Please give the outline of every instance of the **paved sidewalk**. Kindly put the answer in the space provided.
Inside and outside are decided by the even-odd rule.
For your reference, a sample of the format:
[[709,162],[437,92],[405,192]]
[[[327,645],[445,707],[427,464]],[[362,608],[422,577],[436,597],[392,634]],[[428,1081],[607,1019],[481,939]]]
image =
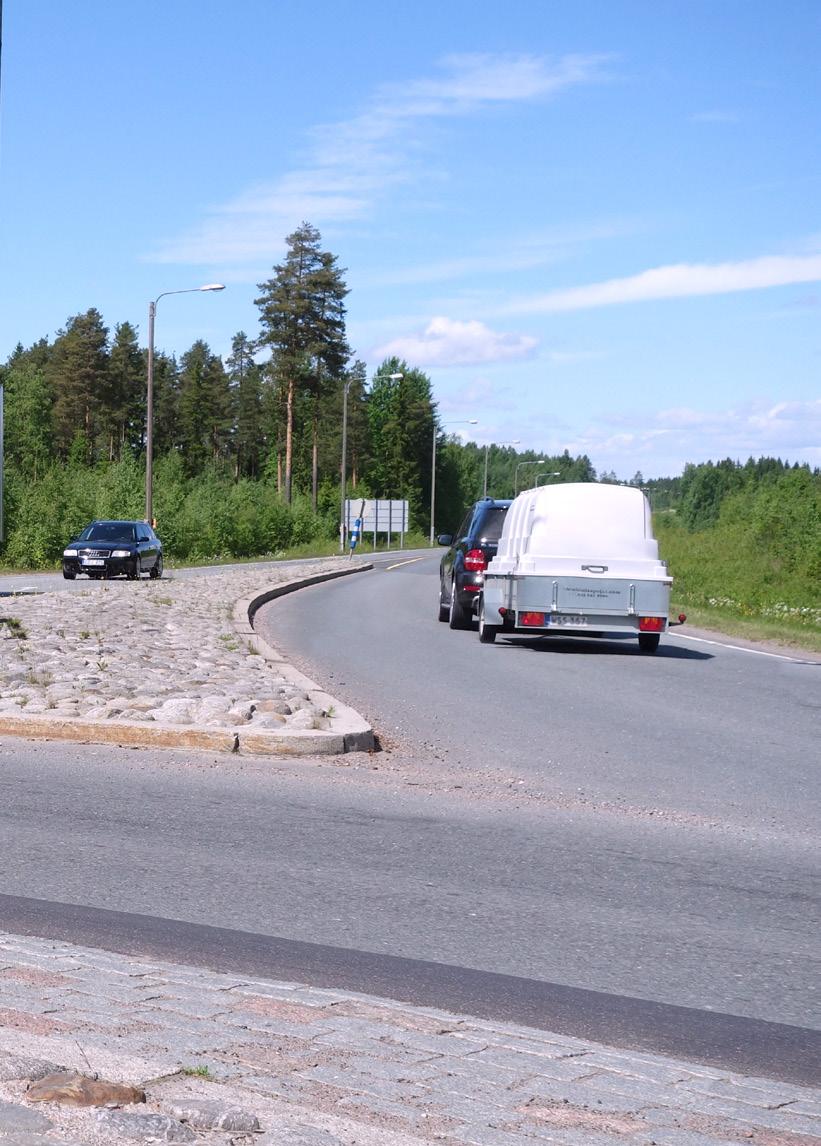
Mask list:
[[[572,1038],[354,994],[208,972],[193,967],[127,957],[63,943],[0,933],[0,1146],[96,1145],[142,1140],[304,1146],[402,1146],[433,1141],[449,1146],[524,1146],[545,1143],[585,1146],[722,1146],[751,1142],[757,1146],[808,1146],[821,1143],[821,1092],[648,1054],[631,1053]],[[146,1088],[147,1104],[100,1111],[26,1102],[26,1086],[51,1064]]]

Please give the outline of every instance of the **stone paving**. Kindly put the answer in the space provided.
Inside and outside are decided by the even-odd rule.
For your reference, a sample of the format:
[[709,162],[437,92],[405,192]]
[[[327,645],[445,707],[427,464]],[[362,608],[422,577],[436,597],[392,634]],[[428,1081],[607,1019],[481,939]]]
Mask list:
[[6,598],[0,607],[0,731],[21,735],[77,736],[106,741],[231,749],[247,746],[253,751],[334,752],[370,746],[366,741],[345,742],[368,728],[363,719],[293,669],[253,633],[248,616],[259,601],[281,590],[370,567],[361,559],[335,558],[303,562],[296,574],[293,565],[186,578],[167,574],[162,580],[93,582],[85,588]]
[[[817,1146],[821,1141],[821,1092],[658,1056],[621,1051],[578,1039],[355,994],[209,972],[197,968],[91,950],[60,942],[0,934],[0,1146],[48,1146],[53,1143],[93,1146],[132,1141],[208,1142],[218,1146],[254,1142],[266,1146],[411,1146],[434,1142],[449,1146],[630,1146],[717,1146],[736,1142],[770,1146]],[[27,1084],[60,1067],[145,1089],[147,1103],[110,1109],[76,1109],[27,1099]]]

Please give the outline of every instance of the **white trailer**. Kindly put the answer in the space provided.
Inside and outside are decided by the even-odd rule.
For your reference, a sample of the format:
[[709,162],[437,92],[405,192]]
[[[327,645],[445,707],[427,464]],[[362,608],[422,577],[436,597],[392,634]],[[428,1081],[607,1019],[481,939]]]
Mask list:
[[638,488],[592,483],[568,483],[529,489],[514,499],[508,511],[495,557],[489,562],[478,607],[480,641],[493,642],[498,634],[570,634],[635,635],[643,652],[656,652],[661,634],[669,627],[670,577],[665,563],[659,559],[658,544],[653,535],[649,501]]

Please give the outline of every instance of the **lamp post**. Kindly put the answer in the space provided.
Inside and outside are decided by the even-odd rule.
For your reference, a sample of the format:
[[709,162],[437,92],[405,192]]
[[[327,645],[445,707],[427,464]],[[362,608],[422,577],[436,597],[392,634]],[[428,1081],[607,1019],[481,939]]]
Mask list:
[[[485,444],[484,468],[483,491],[483,497],[487,497],[488,481],[488,470],[489,448],[489,444]],[[494,443],[494,445],[501,447],[505,446],[516,445],[520,443],[519,439],[498,443]]]
[[147,377],[146,438],[145,519],[149,525],[153,525],[153,386],[154,364],[154,325],[157,302],[163,297],[174,294],[225,290],[224,284],[208,284],[195,288],[187,288],[180,290],[163,292],[154,300],[149,303]]
[[562,476],[562,471],[551,471],[547,473],[537,473],[535,485],[538,487],[541,478],[548,478]]
[[[340,473],[341,484],[340,507],[340,525],[339,529],[340,541],[340,552],[344,552],[346,523],[345,516],[346,494],[346,474],[347,464],[346,460],[347,442],[347,413],[348,393],[354,378],[349,378],[343,385],[343,411],[342,434],[341,462]],[[391,380],[400,380],[405,376],[400,371],[386,376],[375,375],[375,379],[379,377],[386,377]]]
[[[429,544],[433,547],[434,541],[435,486],[436,478],[436,458],[437,436],[439,429],[435,417],[434,418],[432,450],[431,491],[430,514],[430,527]],[[468,419],[447,422],[442,425],[465,424],[475,425],[479,423],[477,419]]]
[[514,498],[518,493],[518,472],[521,467],[531,465],[544,466],[545,462],[543,459],[536,459],[534,460],[528,460],[518,463],[515,468],[514,477]]
[[0,380],[0,545],[4,542],[3,490],[4,476],[4,385]]

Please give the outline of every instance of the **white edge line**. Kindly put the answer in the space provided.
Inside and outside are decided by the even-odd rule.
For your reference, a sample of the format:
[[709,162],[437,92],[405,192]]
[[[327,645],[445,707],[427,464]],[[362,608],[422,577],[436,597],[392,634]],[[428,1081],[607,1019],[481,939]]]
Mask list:
[[805,660],[784,654],[779,654],[761,650],[738,646],[724,642],[697,637],[689,634],[679,633],[669,633],[669,635],[679,638],[717,646],[736,651],[778,659],[800,664],[812,664],[817,662]]
[[390,571],[408,564],[420,561],[426,558],[423,556],[409,559],[396,563],[386,567],[386,571]]

